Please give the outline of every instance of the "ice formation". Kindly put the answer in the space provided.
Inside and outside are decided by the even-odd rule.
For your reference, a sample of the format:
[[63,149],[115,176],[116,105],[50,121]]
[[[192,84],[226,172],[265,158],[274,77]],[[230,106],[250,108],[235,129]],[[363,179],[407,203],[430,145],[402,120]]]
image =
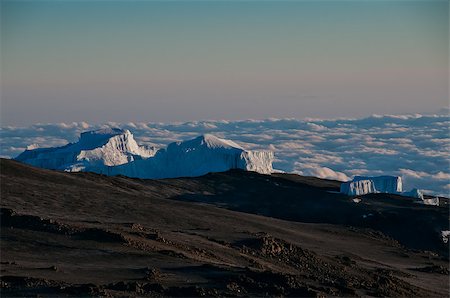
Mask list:
[[27,150],[18,156],[16,160],[42,168],[70,171],[89,171],[109,175],[122,175],[139,178],[169,178],[187,176],[199,176],[211,172],[220,172],[232,169],[241,169],[265,174],[269,174],[273,171],[272,164],[275,155],[270,151],[252,151],[246,150],[232,141],[218,138],[212,135],[207,134],[188,141],[172,143],[165,149],[158,150],[138,145],[130,131],[126,130],[108,128],[99,130],[82,133],[78,142],[55,148],[39,148]]
[[402,181],[401,177],[393,176],[363,177],[365,176],[355,176],[352,181],[345,182],[341,184],[340,188],[340,192],[351,196],[358,195],[362,195],[370,193],[392,193],[397,194],[402,192]]
[[130,162],[139,159],[148,158],[156,154],[156,149],[138,145],[130,131],[116,128],[106,128],[82,133],[78,142],[65,145],[66,146],[51,148],[38,148],[30,147],[14,159],[35,166],[43,168],[68,171],[95,171],[107,166],[115,166]]
[[439,206],[440,205],[440,201],[439,197],[435,197],[433,198],[423,199],[423,197],[421,203],[423,203],[425,205]]
[[408,192],[403,192],[402,195],[411,197],[419,199],[423,201],[424,201],[424,197],[422,191],[416,188],[415,188]]
[[154,157],[144,160],[139,160],[115,167],[106,168],[104,174],[111,175],[116,175],[121,174],[129,177],[150,178],[160,178],[200,176],[210,172],[220,172],[232,169],[240,169],[249,171],[253,171],[265,174],[269,174],[273,172],[272,164],[274,157],[273,151],[248,151],[232,141],[221,139],[211,135],[207,134],[191,140],[169,144],[166,149],[160,149]]
[[355,176],[352,181],[345,182],[341,184],[340,188],[340,192],[350,196],[355,196],[367,194],[372,193],[389,193],[419,199],[415,202],[427,205],[432,205],[439,206],[439,198],[425,199],[423,194],[421,190],[415,188],[410,191],[402,191],[402,181],[401,177],[395,176],[383,176],[373,177]]

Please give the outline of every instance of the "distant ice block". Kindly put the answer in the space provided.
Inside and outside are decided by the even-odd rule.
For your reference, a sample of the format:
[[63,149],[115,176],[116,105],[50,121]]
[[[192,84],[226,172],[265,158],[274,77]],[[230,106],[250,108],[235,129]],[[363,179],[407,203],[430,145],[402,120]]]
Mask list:
[[415,188],[410,191],[402,191],[402,181],[401,177],[393,176],[363,177],[365,176],[355,176],[352,181],[345,182],[341,184],[340,188],[340,192],[350,196],[355,196],[367,194],[372,193],[387,193],[410,197],[420,199],[415,202],[420,204],[439,206],[439,197],[429,199],[425,199],[423,194],[421,190]]
[[421,203],[423,203],[425,205],[439,206],[440,202],[440,201],[439,197],[430,198],[428,199],[424,199],[422,196],[422,200]]
[[370,193],[392,193],[397,194],[402,192],[402,181],[401,177],[393,176],[363,177],[365,176],[355,176],[352,181],[345,182],[341,184],[340,188],[340,192],[346,194],[350,196],[358,195],[362,195]]

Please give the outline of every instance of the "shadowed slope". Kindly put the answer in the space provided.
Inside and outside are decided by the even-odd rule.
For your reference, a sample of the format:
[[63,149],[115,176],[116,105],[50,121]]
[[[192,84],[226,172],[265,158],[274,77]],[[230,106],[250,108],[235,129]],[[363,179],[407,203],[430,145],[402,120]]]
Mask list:
[[[445,296],[448,291],[448,260],[438,255],[442,249],[435,244],[427,244],[433,252],[415,251],[401,245],[395,240],[367,227],[376,227],[374,223],[357,225],[358,212],[379,212],[379,223],[391,218],[388,214],[397,212],[398,222],[379,226],[380,231],[394,224],[401,225],[403,211],[409,216],[422,217],[436,225],[449,214],[446,208],[416,205],[404,198],[378,196],[363,198],[362,203],[356,204],[348,197],[326,191],[336,182],[284,175],[269,176],[240,171],[210,174],[202,177],[158,180],[145,180],[103,176],[89,173],[66,173],[37,169],[9,160],[1,160],[2,252],[2,295],[66,294],[81,295],[181,296],[220,295],[242,296],[269,295],[314,296],[320,294],[336,295]],[[316,223],[304,223],[277,219],[248,213],[255,213]],[[205,202],[248,212],[244,213],[216,207]],[[348,224],[344,218],[350,218],[355,223],[352,227],[339,224]],[[409,221],[412,230],[421,232]],[[430,224],[422,229],[429,232]],[[198,202],[185,202],[180,200],[194,200]]]

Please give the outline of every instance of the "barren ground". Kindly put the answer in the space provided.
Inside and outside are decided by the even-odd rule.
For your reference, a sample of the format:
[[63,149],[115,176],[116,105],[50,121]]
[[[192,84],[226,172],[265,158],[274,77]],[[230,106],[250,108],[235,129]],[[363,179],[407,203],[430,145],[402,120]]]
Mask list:
[[158,180],[145,180],[103,176],[87,173],[70,174],[33,168],[10,160],[1,159],[1,296],[76,296],[99,295],[110,296],[348,296],[449,296],[448,244],[444,244],[439,234],[441,230],[448,230],[449,212],[447,200],[441,207],[418,205],[409,198],[381,194],[366,196],[357,204],[351,198],[338,194],[339,182],[285,174],[269,176],[239,171],[211,174],[202,177]]

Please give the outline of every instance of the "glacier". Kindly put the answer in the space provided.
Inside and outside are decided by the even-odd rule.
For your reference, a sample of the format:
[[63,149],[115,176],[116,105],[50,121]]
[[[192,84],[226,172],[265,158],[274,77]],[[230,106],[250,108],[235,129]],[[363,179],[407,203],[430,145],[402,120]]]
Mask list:
[[78,142],[55,148],[29,148],[14,159],[38,167],[72,172],[85,171],[93,172],[110,176],[121,175],[135,178],[152,179],[201,176],[210,172],[221,172],[233,169],[240,169],[248,171],[253,171],[264,174],[271,174],[274,170],[272,166],[275,154],[271,151],[252,151],[246,150],[231,140],[222,139],[209,134],[202,135],[194,139],[170,144],[164,149],[156,149],[152,147],[139,146],[130,131],[116,128],[109,128],[82,133]]
[[100,171],[104,167],[121,165],[139,159],[143,159],[151,157],[156,154],[156,149],[152,147],[139,146],[130,131],[116,128],[106,128],[82,133],[77,143],[70,143],[64,146],[49,148],[37,148],[29,147],[14,159],[34,166],[48,169],[68,171],[72,172],[81,171]]
[[355,176],[352,181],[345,182],[341,184],[340,188],[340,192],[349,195],[349,196],[362,195],[370,193],[394,193],[392,194],[401,193],[403,190],[402,181],[401,177],[395,176],[381,176],[373,177],[359,176]]
[[349,196],[356,196],[374,193],[387,193],[416,198],[418,203],[421,203],[427,205],[439,205],[439,198],[431,199],[425,199],[422,191],[416,188],[409,191],[403,191],[402,177],[396,176],[378,176],[374,177],[366,176],[355,176],[352,181],[345,182],[340,184],[340,192]]
[[100,174],[113,175],[124,175],[130,177],[153,179],[181,177],[191,177],[200,176],[212,172],[221,172],[233,169],[240,169],[248,171],[252,171],[264,174],[271,174],[273,171],[272,164],[274,157],[273,151],[249,151],[244,149],[233,141],[221,139],[209,134],[205,134],[194,139],[186,141],[172,143],[168,145],[166,149],[159,150],[154,157],[143,160],[137,160],[129,163],[114,167],[108,167]]

